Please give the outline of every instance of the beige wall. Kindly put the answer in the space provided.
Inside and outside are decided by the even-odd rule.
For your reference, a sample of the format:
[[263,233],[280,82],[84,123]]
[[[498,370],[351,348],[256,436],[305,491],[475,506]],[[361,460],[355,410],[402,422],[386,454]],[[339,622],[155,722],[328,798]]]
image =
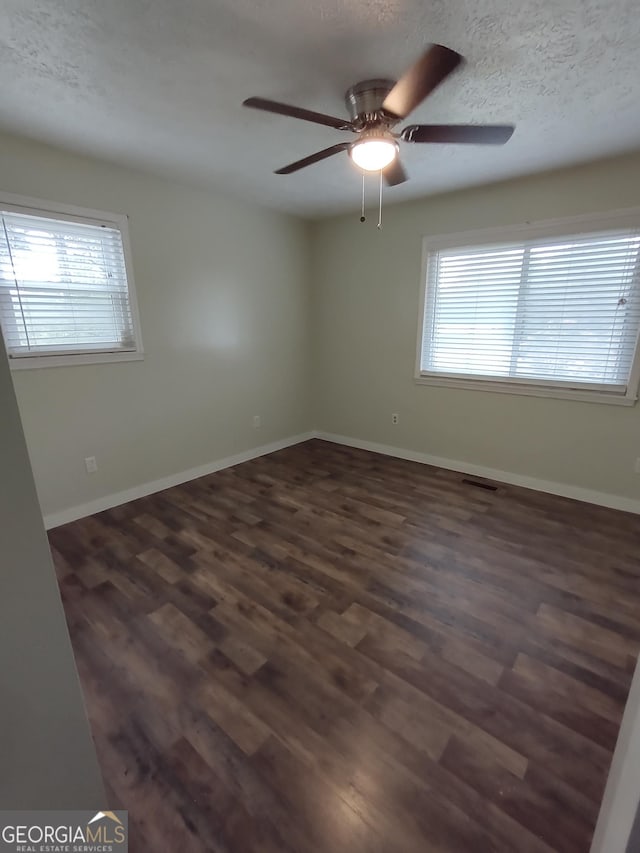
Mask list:
[[[632,408],[416,385],[413,380],[421,273],[421,243],[423,235],[442,234],[640,205],[640,154],[587,166],[384,208],[384,230],[377,232],[373,215],[362,225],[357,214],[320,221],[312,227],[314,378],[315,424],[321,430],[550,481],[636,499],[640,498],[640,476],[632,472],[635,460],[640,454],[640,403]],[[390,424],[393,411],[401,415],[398,426]]]
[[[52,513],[311,429],[308,405],[308,299],[306,226],[298,220],[222,196],[194,189],[3,135],[0,139],[0,190],[129,215],[134,270],[146,356],[141,362],[16,371],[13,375],[43,513]],[[85,474],[84,457],[97,456],[98,474]],[[253,429],[252,415],[261,415],[262,428]]]
[[84,709],[58,589],[36,494],[3,342],[0,334],[0,731],[0,809],[97,809],[105,806],[102,783]]
[[[636,500],[640,499],[640,477],[632,472],[640,451],[640,405],[631,408],[414,385],[413,377],[423,236],[640,205],[640,155],[394,206],[386,204],[383,231],[376,232],[374,216],[361,225],[356,214],[323,220],[308,226],[299,220],[234,200],[10,137],[0,137],[0,190],[128,214],[146,356],[143,362],[22,371],[13,373],[43,512],[54,513],[303,432],[312,428],[466,463]],[[83,460],[90,455],[98,457],[98,474],[86,475]],[[251,427],[254,413],[263,417],[260,431]],[[399,426],[391,426],[391,412],[400,414]]]

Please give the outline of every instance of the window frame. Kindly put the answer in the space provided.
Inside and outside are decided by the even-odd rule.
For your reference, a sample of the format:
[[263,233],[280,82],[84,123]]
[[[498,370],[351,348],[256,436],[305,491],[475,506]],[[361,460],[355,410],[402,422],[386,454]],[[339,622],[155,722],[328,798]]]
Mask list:
[[640,381],[640,329],[637,337],[630,375],[625,393],[604,391],[601,386],[591,390],[584,383],[573,387],[568,382],[515,378],[423,371],[421,364],[425,319],[425,308],[428,296],[430,254],[436,251],[484,247],[534,239],[554,238],[634,227],[640,228],[640,208],[629,208],[616,211],[526,222],[510,226],[501,226],[462,232],[423,237],[420,294],[414,379],[415,384],[471,390],[629,406],[633,406],[637,400]]
[[133,270],[132,256],[129,232],[129,219],[127,215],[109,212],[4,192],[0,192],[0,209],[31,216],[39,216],[91,225],[106,226],[117,229],[121,234],[130,308],[133,328],[134,348],[126,351],[94,351],[12,356],[7,349],[7,354],[11,370],[19,370],[144,360],[144,356],[139,313]]

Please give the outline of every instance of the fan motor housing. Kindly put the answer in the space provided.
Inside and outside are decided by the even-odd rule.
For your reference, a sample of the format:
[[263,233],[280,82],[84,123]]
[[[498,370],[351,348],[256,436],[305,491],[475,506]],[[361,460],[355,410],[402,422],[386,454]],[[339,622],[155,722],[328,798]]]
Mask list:
[[395,84],[395,81],[386,79],[371,79],[356,84],[348,89],[345,95],[345,103],[351,119],[354,125],[363,127],[369,124],[378,122],[382,120],[388,121],[389,117],[383,112],[382,103]]

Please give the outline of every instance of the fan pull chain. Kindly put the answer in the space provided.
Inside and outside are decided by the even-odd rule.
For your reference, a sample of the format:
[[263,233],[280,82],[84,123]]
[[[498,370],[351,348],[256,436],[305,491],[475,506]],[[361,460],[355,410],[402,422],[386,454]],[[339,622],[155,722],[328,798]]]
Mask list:
[[361,213],[360,222],[364,223],[366,219],[365,214],[365,176],[363,172],[362,177],[362,190],[361,209]]
[[383,174],[381,169],[379,176],[379,214],[377,226],[378,231],[382,229],[382,210],[383,188]]

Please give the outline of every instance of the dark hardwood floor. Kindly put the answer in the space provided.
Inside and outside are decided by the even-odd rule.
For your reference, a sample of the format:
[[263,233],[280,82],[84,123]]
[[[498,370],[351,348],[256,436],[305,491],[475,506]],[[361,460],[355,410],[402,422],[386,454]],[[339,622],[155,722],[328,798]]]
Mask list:
[[504,485],[492,492],[463,482],[463,475],[313,440],[53,530],[50,537],[75,654],[111,806],[129,809],[132,852],[405,853],[420,852],[587,853],[640,643],[640,520],[634,516]]

